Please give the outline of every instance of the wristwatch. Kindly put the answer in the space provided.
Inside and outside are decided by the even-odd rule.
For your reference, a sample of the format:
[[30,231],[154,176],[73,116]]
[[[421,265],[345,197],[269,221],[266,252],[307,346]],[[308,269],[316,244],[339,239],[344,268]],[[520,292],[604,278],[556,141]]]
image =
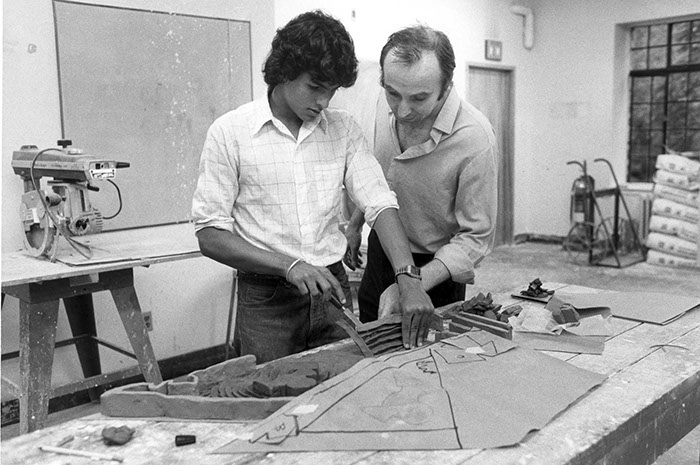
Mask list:
[[421,280],[421,269],[413,265],[406,265],[395,270],[395,280],[399,275],[404,274],[412,278],[416,279]]

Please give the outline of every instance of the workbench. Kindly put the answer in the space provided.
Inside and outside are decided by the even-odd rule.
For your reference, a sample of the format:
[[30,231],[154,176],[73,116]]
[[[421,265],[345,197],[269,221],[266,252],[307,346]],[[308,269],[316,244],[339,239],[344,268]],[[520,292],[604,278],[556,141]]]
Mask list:
[[[36,258],[24,250],[2,254],[2,293],[19,299],[19,359],[21,378],[19,386],[3,378],[3,390],[10,389],[20,400],[20,433],[27,433],[43,427],[47,418],[49,398],[108,383],[118,380],[108,374],[101,374],[98,344],[135,358],[139,363],[133,372],[120,373],[120,377],[141,373],[148,382],[162,382],[162,376],[144,322],[134,284],[134,267],[146,267],[159,263],[201,256],[191,224],[179,224],[101,233],[93,236],[85,236],[78,239],[94,248],[96,259],[70,265],[59,261],[52,262],[45,258]],[[59,299],[63,299],[85,380],[52,390],[51,379],[59,304]],[[133,350],[133,354],[97,337],[92,294],[99,291],[110,291]]]
[[[203,463],[211,464],[250,463],[280,464],[315,463],[351,464],[366,463],[429,463],[479,465],[518,464],[634,464],[651,463],[700,423],[700,310],[696,309],[664,326],[613,318],[614,335],[608,338],[603,355],[586,355],[558,352],[547,352],[576,366],[607,375],[604,382],[561,413],[542,429],[532,434],[515,447],[480,450],[404,451],[350,451],[222,455],[210,453],[232,441],[248,425],[244,422],[190,421],[159,418],[141,419],[109,417],[95,414],[14,438],[2,444],[2,463],[31,465],[40,463],[71,464],[89,463],[87,458],[56,455],[38,450],[41,445],[55,446],[65,436],[74,436],[65,447],[122,456],[125,464],[180,464]],[[104,427],[126,425],[137,430],[132,440],[121,447],[108,447],[102,443],[101,432]],[[181,447],[174,446],[175,435],[195,434],[197,443]],[[494,296],[494,302],[508,305],[516,300],[505,296]],[[336,344],[351,344],[347,339]]]

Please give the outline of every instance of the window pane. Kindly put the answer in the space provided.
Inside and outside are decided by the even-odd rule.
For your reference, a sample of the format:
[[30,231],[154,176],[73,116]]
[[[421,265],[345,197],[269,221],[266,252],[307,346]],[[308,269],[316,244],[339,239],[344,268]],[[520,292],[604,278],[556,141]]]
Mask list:
[[665,114],[665,106],[662,102],[661,104],[656,104],[652,105],[651,110],[651,129],[663,129],[663,125],[666,119]]
[[695,43],[691,45],[689,61],[692,64],[700,64],[700,43]]
[[[630,28],[630,72],[629,83],[630,87],[628,172],[627,177],[632,181],[651,182],[655,169],[655,161],[658,155],[672,150],[683,151],[700,151],[700,18],[670,23]],[[632,74],[655,74],[655,76],[632,76]]]
[[688,104],[687,113],[687,127],[690,129],[700,129],[700,101],[696,102],[692,102]]
[[678,151],[685,151],[685,130],[669,130],[667,133],[667,146],[672,149]]
[[686,98],[686,91],[687,73],[674,73],[669,76],[669,92],[668,97],[669,101],[684,101]]
[[630,143],[640,146],[648,146],[651,140],[649,131],[643,127],[638,127],[634,126],[630,134]]
[[681,65],[688,64],[689,58],[689,44],[684,44],[682,45],[675,45],[671,47],[671,65]]
[[667,47],[654,47],[649,49],[649,69],[653,69],[664,68],[667,66]]
[[666,98],[666,76],[653,76],[652,95],[652,102],[665,102]]
[[643,48],[647,46],[648,34],[648,26],[643,26],[641,27],[635,27],[631,29],[631,48]]
[[630,158],[629,162],[628,171],[628,182],[646,182],[646,171],[643,158]]
[[633,50],[630,57],[631,67],[634,70],[640,70],[647,69],[647,53],[648,53],[647,49],[642,49],[638,50]]
[[646,129],[649,127],[650,119],[650,105],[646,104],[634,104],[632,111],[632,119],[631,124],[634,129]]
[[651,99],[651,77],[634,77],[633,80],[633,90],[632,101],[636,103],[648,103]]
[[631,159],[637,159],[646,158],[648,154],[649,150],[648,144],[630,144],[630,151]]
[[696,130],[692,131],[688,131],[686,150],[693,151],[700,151],[700,130]]
[[676,23],[671,25],[672,31],[672,43],[675,44],[685,43],[689,42],[690,36],[690,22],[682,22]]
[[[630,159],[629,170],[630,171],[628,177],[631,182],[646,182],[651,181],[651,177],[655,169],[655,164],[656,156],[654,155],[649,156],[645,153],[643,156],[635,157]],[[648,148],[645,148],[645,152],[648,152]]]
[[663,45],[667,44],[667,24],[661,24],[659,25],[653,25],[649,27],[649,45],[652,46],[659,45]]
[[689,91],[688,96],[689,100],[700,100],[700,71],[697,71],[689,73]]
[[668,117],[667,126],[669,129],[674,128],[684,128],[686,123],[686,119],[687,107],[686,103],[669,103],[668,108]]
[[700,21],[693,21],[692,26],[691,41],[694,42],[700,42]]

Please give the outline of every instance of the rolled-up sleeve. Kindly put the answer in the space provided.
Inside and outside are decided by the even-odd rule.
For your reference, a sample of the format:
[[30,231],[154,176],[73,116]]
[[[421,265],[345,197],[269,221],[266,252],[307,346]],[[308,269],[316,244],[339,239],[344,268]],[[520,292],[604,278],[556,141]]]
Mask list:
[[473,157],[460,175],[455,203],[455,214],[460,230],[449,242],[436,251],[435,258],[443,262],[449,271],[453,281],[463,283],[472,282],[475,276],[474,267],[492,250],[495,238],[498,199],[497,154],[496,148],[492,145]]
[[192,215],[195,231],[210,227],[233,231],[233,224],[232,209],[239,190],[236,160],[236,152],[237,148],[235,144],[227,144],[225,134],[220,125],[215,122],[208,131],[201,157],[199,167],[199,175],[192,203]]
[[347,148],[345,186],[354,204],[364,212],[366,222],[372,227],[378,216],[382,211],[388,208],[399,209],[396,194],[390,189],[379,163],[371,152],[358,124],[351,117],[348,121],[349,131],[347,142]]

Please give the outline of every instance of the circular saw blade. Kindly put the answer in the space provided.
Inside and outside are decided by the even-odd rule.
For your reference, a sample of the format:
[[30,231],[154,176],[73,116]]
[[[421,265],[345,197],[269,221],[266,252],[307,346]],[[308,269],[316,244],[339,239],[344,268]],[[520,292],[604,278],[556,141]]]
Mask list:
[[[29,195],[25,194],[20,205],[20,217],[23,221],[25,230],[24,241],[25,249],[34,256],[49,255],[56,241],[57,230],[54,226],[34,191],[33,195]],[[28,225],[27,218],[35,218],[32,223]]]

